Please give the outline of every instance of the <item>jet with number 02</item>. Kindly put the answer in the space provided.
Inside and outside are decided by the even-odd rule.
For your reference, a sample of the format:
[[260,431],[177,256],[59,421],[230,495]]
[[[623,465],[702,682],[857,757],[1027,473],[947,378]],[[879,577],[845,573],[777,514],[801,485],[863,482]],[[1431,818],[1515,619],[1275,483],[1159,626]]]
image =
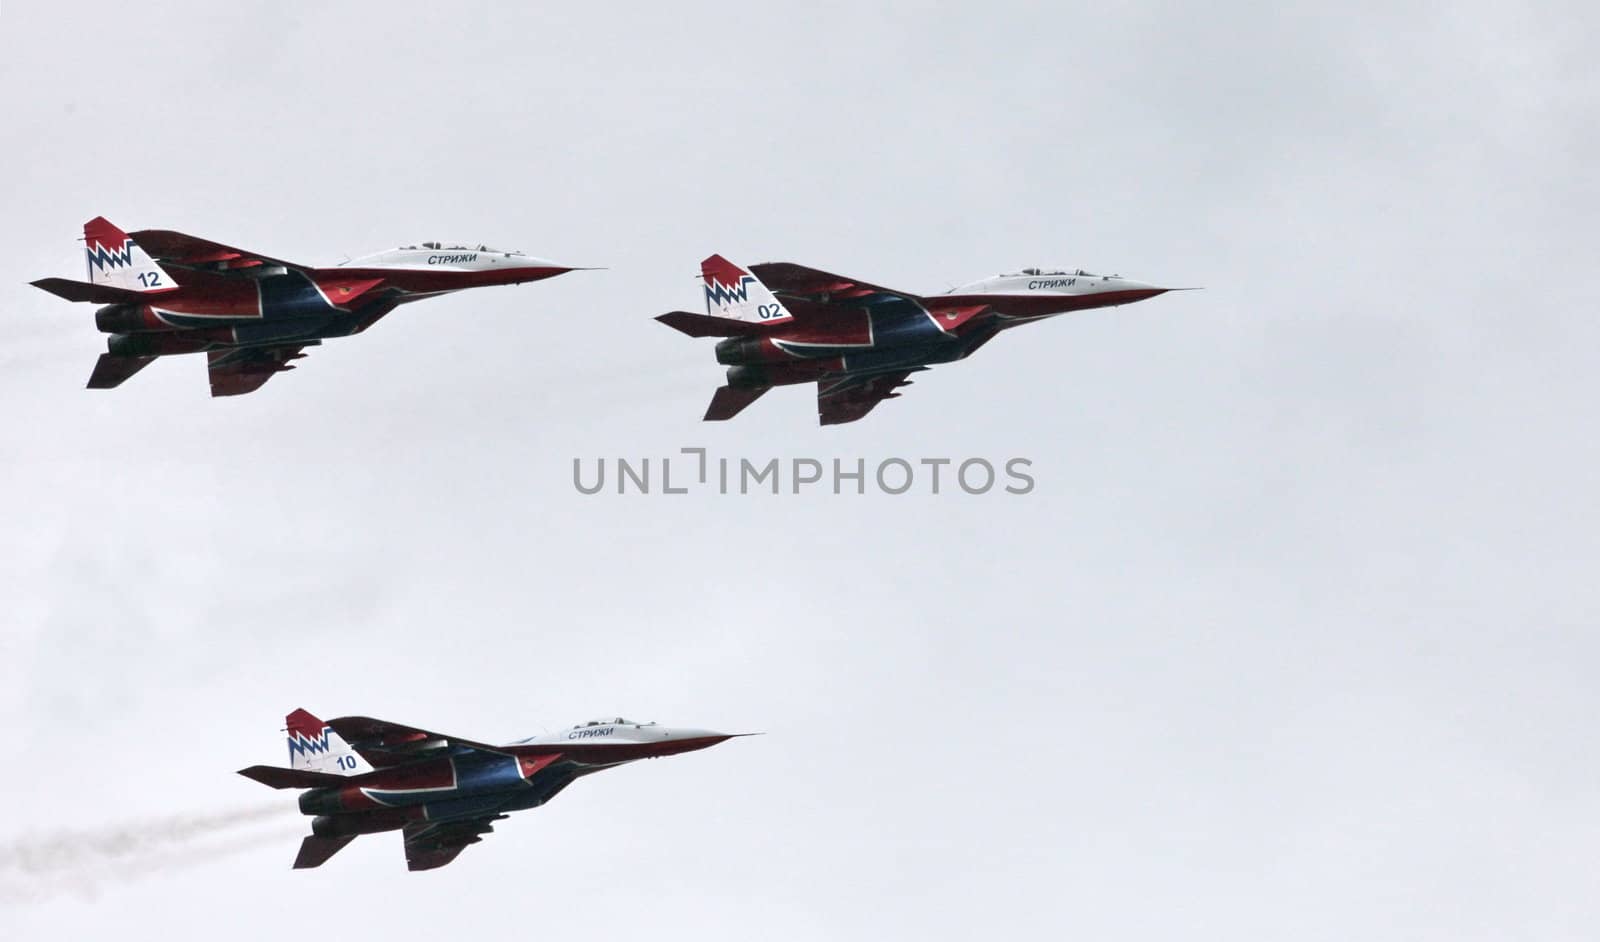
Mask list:
[[705,421],[730,419],[774,386],[816,382],[819,419],[823,426],[861,419],[884,399],[898,397],[897,388],[910,385],[909,374],[967,357],[1003,330],[1068,312],[1133,303],[1173,290],[1111,275],[1034,268],[978,280],[940,295],[915,295],[791,263],[756,264],[746,270],[718,255],[711,255],[700,266],[708,313],[670,312],[656,319],[692,337],[722,337],[714,350],[718,362],[731,368],[704,415]]
[[661,726],[615,718],[597,720],[503,745],[493,745],[366,717],[341,717],[324,722],[301,708],[286,716],[290,767],[252,766],[238,773],[270,787],[309,789],[299,796],[300,811],[315,818],[293,865],[297,869],[318,867],[361,834],[402,830],[408,870],[427,870],[447,865],[509,813],[541,806],[581,776],[640,760],[704,749],[742,735]]
[[127,234],[101,216],[84,225],[89,281],[49,278],[32,284],[69,301],[105,304],[95,315],[96,326],[111,337],[87,384],[89,388],[114,388],[162,355],[206,353],[213,397],[251,393],[324,339],[360,333],[401,304],[471,288],[536,281],[577,269],[523,254],[476,245],[448,245],[430,241],[370,255],[336,267],[318,269],[172,231],[150,229]]

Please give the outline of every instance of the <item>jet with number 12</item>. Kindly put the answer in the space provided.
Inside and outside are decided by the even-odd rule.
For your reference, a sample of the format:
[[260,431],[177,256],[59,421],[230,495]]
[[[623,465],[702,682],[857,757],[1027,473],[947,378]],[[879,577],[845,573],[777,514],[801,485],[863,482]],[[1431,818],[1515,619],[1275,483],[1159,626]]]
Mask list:
[[251,393],[325,339],[361,333],[399,305],[465,289],[536,281],[576,269],[549,261],[481,245],[448,245],[426,242],[370,255],[333,268],[307,266],[172,231],[150,229],[127,234],[101,216],[84,224],[89,281],[47,277],[32,284],[69,301],[103,304],[94,317],[97,328],[111,336],[87,384],[89,388],[114,388],[161,356],[205,352],[213,397]]

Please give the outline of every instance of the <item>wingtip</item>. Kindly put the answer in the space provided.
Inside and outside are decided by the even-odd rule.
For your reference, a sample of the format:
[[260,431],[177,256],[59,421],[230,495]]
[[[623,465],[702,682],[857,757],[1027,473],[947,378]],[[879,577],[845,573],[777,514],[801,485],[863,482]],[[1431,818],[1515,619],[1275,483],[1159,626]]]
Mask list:
[[75,282],[68,279],[53,277],[46,277],[29,282],[30,285],[65,300],[77,302],[88,300],[94,293],[92,284]]
[[281,789],[287,787],[274,773],[282,771],[271,766],[255,765],[238,770],[236,773],[251,780],[275,789]]

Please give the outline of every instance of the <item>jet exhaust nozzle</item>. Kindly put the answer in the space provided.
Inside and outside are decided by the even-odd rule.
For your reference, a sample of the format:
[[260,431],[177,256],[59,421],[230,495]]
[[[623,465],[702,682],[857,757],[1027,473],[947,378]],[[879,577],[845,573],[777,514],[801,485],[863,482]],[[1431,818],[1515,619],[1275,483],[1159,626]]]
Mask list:
[[715,357],[719,364],[732,366],[757,362],[765,359],[763,339],[758,337],[730,337],[719,342],[715,347]]
[[138,356],[155,355],[161,352],[158,348],[158,344],[150,337],[124,333],[115,333],[107,339],[108,352],[117,356]]
[[335,814],[343,810],[338,787],[324,787],[311,789],[301,794],[298,800],[300,811],[307,815],[324,815]]
[[95,322],[97,329],[104,333],[117,334],[156,330],[173,329],[156,318],[150,306],[137,304],[117,304],[103,307],[96,311]]
[[726,376],[728,385],[741,388],[758,388],[772,385],[769,370],[762,366],[750,364],[742,364],[729,367]]
[[320,815],[311,820],[312,834],[325,838],[346,837],[394,830],[404,826],[417,816],[404,809],[390,809],[371,813],[355,814]]

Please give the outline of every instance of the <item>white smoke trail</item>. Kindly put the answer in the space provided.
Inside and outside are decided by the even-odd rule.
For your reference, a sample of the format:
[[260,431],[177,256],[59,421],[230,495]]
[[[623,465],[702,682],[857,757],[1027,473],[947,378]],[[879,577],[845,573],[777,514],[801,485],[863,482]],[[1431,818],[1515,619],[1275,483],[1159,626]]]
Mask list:
[[271,843],[288,841],[305,830],[300,825],[243,835],[235,832],[274,817],[284,817],[288,809],[279,803],[199,816],[176,816],[79,831],[68,831],[19,838],[0,845],[0,902],[31,902],[66,893],[93,898],[105,883],[122,883],[154,874],[194,866]]

